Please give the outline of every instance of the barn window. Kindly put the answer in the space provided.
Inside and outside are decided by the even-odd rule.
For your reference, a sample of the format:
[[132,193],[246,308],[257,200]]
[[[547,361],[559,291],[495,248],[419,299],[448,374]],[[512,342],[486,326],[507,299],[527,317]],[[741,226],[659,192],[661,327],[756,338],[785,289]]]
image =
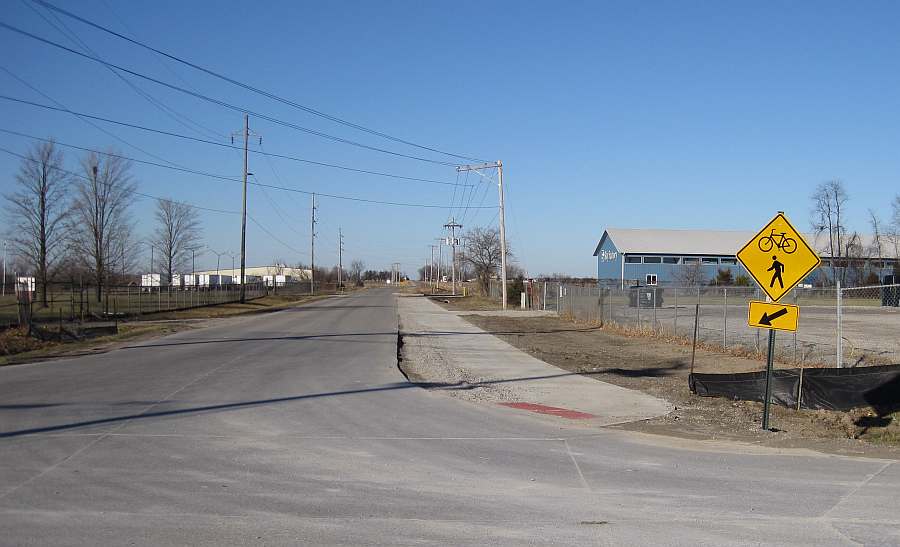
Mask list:
[[657,264],[661,263],[662,260],[660,256],[644,256],[642,261],[646,264]]
[[667,264],[679,264],[681,258],[677,257],[663,257],[663,262]]
[[705,264],[716,264],[720,263],[718,258],[707,257],[703,257],[702,259],[702,263]]
[[626,256],[625,259],[625,263],[633,264],[637,263],[641,263],[641,257],[639,256]]

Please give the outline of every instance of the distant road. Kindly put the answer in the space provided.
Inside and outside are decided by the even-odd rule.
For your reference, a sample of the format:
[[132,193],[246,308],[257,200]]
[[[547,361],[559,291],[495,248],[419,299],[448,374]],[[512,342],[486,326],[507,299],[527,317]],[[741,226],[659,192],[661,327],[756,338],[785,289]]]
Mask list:
[[407,544],[425,542],[447,545],[689,545],[802,544],[813,545],[900,544],[900,513],[897,508],[900,463],[806,454],[787,455],[753,447],[669,440],[624,432],[582,428],[571,422],[506,408],[475,404],[410,386],[397,369],[397,313],[391,290],[372,290],[267,315],[230,321],[224,326],[186,332],[109,353],[48,363],[0,368],[0,545],[196,545]]

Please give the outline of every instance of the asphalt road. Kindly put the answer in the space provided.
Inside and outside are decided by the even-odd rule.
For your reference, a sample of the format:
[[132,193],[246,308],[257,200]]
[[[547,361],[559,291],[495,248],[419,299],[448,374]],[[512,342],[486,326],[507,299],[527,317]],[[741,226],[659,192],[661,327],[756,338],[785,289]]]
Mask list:
[[395,303],[390,291],[371,291],[202,330],[191,331],[102,355],[0,368],[0,545],[156,545],[443,544],[447,545],[804,544],[809,545],[900,544],[899,465],[889,461],[781,453],[729,444],[706,444],[573,426],[558,418],[534,416],[523,411],[472,403],[409,386],[396,367],[397,320]]

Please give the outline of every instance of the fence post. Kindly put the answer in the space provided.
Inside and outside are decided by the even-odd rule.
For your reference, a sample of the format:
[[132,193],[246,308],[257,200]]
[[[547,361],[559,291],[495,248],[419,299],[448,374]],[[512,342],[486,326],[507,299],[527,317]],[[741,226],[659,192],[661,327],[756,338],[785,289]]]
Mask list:
[[836,347],[837,368],[842,368],[843,353],[842,342],[842,292],[840,280],[839,278],[836,282],[836,292],[837,334]]
[[678,311],[678,290],[677,286],[674,290],[674,316],[673,335],[677,337],[677,333]]
[[658,298],[657,288],[658,287],[654,286],[653,291],[653,328],[654,332],[659,333],[658,326],[658,321],[657,314],[658,302],[657,298]]
[[[797,332],[796,329],[793,333],[793,360],[795,364],[798,363],[797,350]],[[796,287],[794,289],[794,304],[799,307],[799,293]],[[802,368],[801,366],[800,383],[802,387]],[[798,393],[798,411],[799,409],[799,391]]]
[[[700,305],[698,301],[695,310],[695,320],[693,338],[692,348],[691,367],[690,372],[691,376],[694,372],[695,358],[698,333],[699,317],[699,313]],[[699,295],[699,288],[698,293]]]
[[641,308],[641,298],[640,289],[634,289],[636,297],[637,317],[637,322],[638,330],[641,331],[642,329],[641,316],[640,312]]
[[604,295],[603,290],[599,287],[597,287],[598,293],[598,300],[597,298],[598,306],[598,322],[602,328],[604,320],[603,314],[604,302]]
[[727,301],[727,288],[723,288],[724,301],[723,308],[723,349],[727,349]]

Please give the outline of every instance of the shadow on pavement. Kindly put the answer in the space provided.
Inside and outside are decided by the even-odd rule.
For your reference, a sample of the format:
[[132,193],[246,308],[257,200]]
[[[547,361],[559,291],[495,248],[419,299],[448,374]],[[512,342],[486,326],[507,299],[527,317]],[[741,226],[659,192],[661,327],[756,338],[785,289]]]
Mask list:
[[[0,433],[0,438],[8,438],[70,430],[79,428],[164,417],[190,415],[235,410],[260,406],[300,401],[320,398],[392,391],[416,388],[443,390],[469,390],[490,385],[549,379],[572,376],[586,376],[608,373],[617,369],[579,373],[574,372],[497,380],[488,380],[472,383],[463,381],[451,383],[420,383],[400,382],[374,387],[318,393],[285,397],[202,406],[198,407],[131,414],[10,431]],[[36,404],[30,405],[12,405],[20,408],[40,408],[44,406],[59,406],[79,403],[59,403],[47,405]],[[172,403],[174,401],[160,401],[156,404]],[[134,403],[116,403],[116,405],[126,405]]]

